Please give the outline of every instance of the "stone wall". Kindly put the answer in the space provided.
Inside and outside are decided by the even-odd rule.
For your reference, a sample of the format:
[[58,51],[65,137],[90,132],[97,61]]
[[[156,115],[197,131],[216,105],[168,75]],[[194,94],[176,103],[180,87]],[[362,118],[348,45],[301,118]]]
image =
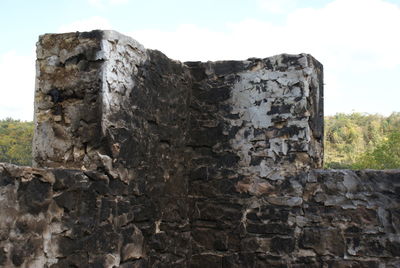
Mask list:
[[323,88],[322,65],[310,55],[280,55],[263,59],[252,58],[244,61],[202,62],[181,63],[169,59],[160,52],[146,49],[134,40],[112,31],[95,31],[83,33],[53,34],[41,36],[37,46],[37,74],[35,98],[35,120],[36,130],[33,144],[34,168],[0,164],[0,266],[9,267],[332,267],[400,267],[400,199],[400,171],[343,171],[321,170],[323,155]]
[[103,173],[96,172],[60,169],[39,169],[0,164],[0,193],[2,197],[0,204],[0,267],[146,267],[161,267],[165,265],[171,267],[185,267],[190,255],[190,232],[186,204],[182,199],[159,199],[148,196],[133,183],[126,184]]
[[146,50],[134,40],[112,31],[94,31],[89,33],[54,34],[41,36],[38,43],[37,80],[35,95],[35,117],[36,129],[33,146],[34,165],[38,167],[53,167],[95,169],[102,166],[110,170],[118,166],[137,169],[139,160],[144,160],[143,152],[148,151],[151,158],[157,156],[158,144],[162,143],[173,148],[173,152],[184,155],[179,148],[208,147],[214,150],[224,150],[234,158],[238,157],[241,167],[240,173],[277,180],[285,174],[322,166],[323,102],[322,65],[309,55],[289,55],[285,54],[264,59],[251,59],[244,61],[206,62],[188,62],[184,64],[169,59],[158,51]]
[[158,203],[146,195],[138,195],[133,182],[125,184],[100,172],[59,169],[39,169],[0,164],[0,267],[222,267],[400,267],[400,171],[383,171],[313,170],[285,179],[267,195],[246,197],[232,189],[228,199],[226,192],[211,198],[188,197],[192,206],[188,212],[186,203],[179,199]]
[[226,192],[213,199],[207,198],[198,202],[193,209],[192,228],[192,252],[191,267],[400,267],[400,237],[399,233],[400,219],[399,201],[400,171],[383,171],[313,170],[285,179],[278,185],[274,185],[267,195],[246,198],[233,191],[228,199]]

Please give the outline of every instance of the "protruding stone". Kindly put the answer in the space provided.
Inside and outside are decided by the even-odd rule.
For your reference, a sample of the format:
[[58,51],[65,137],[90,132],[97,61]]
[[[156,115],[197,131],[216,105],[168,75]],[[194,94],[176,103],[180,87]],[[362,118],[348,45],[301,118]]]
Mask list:
[[141,230],[136,227],[134,227],[134,231],[130,239],[132,242],[128,243],[122,247],[122,261],[124,262],[130,260],[134,260],[142,258],[145,256],[143,246],[144,240]]

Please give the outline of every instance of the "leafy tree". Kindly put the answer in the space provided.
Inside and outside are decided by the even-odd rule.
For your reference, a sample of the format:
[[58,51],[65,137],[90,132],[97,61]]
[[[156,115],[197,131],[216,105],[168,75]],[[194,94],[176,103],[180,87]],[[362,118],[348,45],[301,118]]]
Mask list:
[[[337,114],[333,116],[329,116],[325,117],[325,168],[354,168],[361,167],[359,161],[367,162],[365,154],[370,154],[379,146],[381,146],[384,141],[388,140],[392,132],[400,131],[400,113],[393,113],[387,117],[379,115],[374,115],[358,113],[350,114]],[[364,168],[379,168],[376,166],[367,166]],[[360,160],[362,155],[364,160]],[[389,147],[385,149],[391,150]]]
[[394,131],[387,136],[376,148],[361,155],[358,160],[354,163],[353,168],[358,169],[363,169],[367,168],[374,169],[393,169],[400,168],[400,131]]
[[10,118],[4,120],[0,120],[0,162],[6,162],[21,165],[31,165],[32,157],[32,148],[33,126],[33,122],[22,122],[18,120],[14,120]]

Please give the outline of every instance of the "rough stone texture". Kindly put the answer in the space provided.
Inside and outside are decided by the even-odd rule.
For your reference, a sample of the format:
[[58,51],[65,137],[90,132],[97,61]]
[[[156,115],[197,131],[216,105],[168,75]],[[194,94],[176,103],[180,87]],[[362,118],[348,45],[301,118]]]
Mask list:
[[203,201],[197,200],[192,221],[193,253],[192,262],[197,267],[205,267],[211,256],[220,258],[221,264],[214,267],[400,267],[399,248],[400,235],[399,229],[400,171],[385,171],[313,170],[290,177],[265,195],[246,199],[234,192],[229,199],[223,193],[213,200],[207,197]]
[[237,61],[180,63],[169,59],[159,51],[147,50],[134,40],[112,31],[95,31],[86,33],[53,34],[40,36],[37,49],[37,74],[35,100],[34,168],[0,164],[0,266],[9,267],[356,267],[400,267],[400,171],[342,171],[321,170],[323,155],[323,88],[322,65],[309,55],[280,55],[268,58]]
[[[41,36],[38,43],[37,80],[35,99],[35,111],[36,133],[34,140],[34,165],[38,167],[54,167],[95,169],[101,167],[108,171],[119,166],[137,168],[139,160],[144,160],[143,151],[151,151],[161,143],[173,149],[174,156],[183,155],[182,148],[202,147],[226,153],[226,164],[231,165],[236,161],[240,167],[240,173],[246,176],[278,180],[288,173],[295,173],[299,170],[322,166],[323,107],[322,88],[322,65],[309,55],[281,55],[263,59],[251,59],[244,61],[228,61],[211,63],[189,62],[183,64],[169,59],[158,51],[146,50],[134,40],[112,31],[95,31],[88,33],[54,34]],[[156,154],[149,153],[153,159]]]
[[[216,199],[192,199],[194,206],[188,213],[186,204],[180,200],[166,200],[165,204],[155,203],[152,198],[138,194],[132,181],[127,184],[99,172],[58,169],[40,169],[0,164],[0,267],[219,267],[400,267],[400,171],[384,171],[312,170],[290,178],[266,196],[244,198],[242,193],[233,193],[229,199],[222,194]],[[160,212],[165,217],[160,221]],[[182,231],[182,222],[186,229]]]
[[[237,186],[243,191],[254,193],[265,190],[264,184],[260,184],[259,179],[279,180],[288,174],[294,174],[301,170],[311,168],[322,167],[323,112],[322,83],[322,65],[310,56],[305,54],[295,55],[282,54],[277,56],[263,59],[250,59],[245,61],[201,62],[187,62],[194,79],[191,106],[190,131],[190,143],[197,147],[201,146],[213,152],[219,159],[213,159],[206,165],[218,173],[217,169],[233,170],[237,174],[247,178]],[[203,152],[194,152],[197,154],[205,156]]]
[[[159,266],[163,263],[174,267],[185,264],[189,250],[187,242],[190,238],[189,228],[182,232],[182,227],[187,225],[187,211],[179,200],[171,204],[172,199],[160,204],[155,200],[143,195],[139,195],[133,185],[128,185],[99,172],[58,169],[39,169],[0,164],[0,192],[1,196],[0,207],[0,267],[111,267],[128,267]],[[166,213],[164,221],[159,220],[161,215]]]
[[[112,31],[94,31],[87,33],[53,34],[41,36],[37,45],[37,76],[35,96],[35,117],[36,129],[33,146],[34,165],[38,167],[54,167],[91,169],[102,168],[110,172],[112,168],[122,162],[125,168],[136,167],[149,156],[158,157],[150,152],[158,149],[160,143],[164,143],[164,147],[169,146],[180,147],[185,143],[186,116],[190,92],[188,72],[182,63],[170,60],[158,51],[146,50],[135,40]],[[172,161],[179,162],[174,156]]]

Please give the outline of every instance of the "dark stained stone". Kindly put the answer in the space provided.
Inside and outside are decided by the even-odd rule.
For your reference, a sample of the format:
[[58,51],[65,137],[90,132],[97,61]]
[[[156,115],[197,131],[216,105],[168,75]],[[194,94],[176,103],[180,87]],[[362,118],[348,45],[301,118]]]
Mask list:
[[222,257],[217,255],[205,254],[201,254],[203,255],[196,255],[192,256],[191,260],[190,267],[195,268],[201,268],[205,267],[214,268],[218,268],[222,267]]
[[38,179],[34,179],[34,180],[22,183],[22,184],[18,190],[18,196],[20,203],[26,211],[32,214],[37,214],[43,211],[47,210],[49,204],[49,200],[51,192],[51,183],[43,182]]
[[293,252],[295,245],[295,241],[291,238],[287,238],[276,236],[277,237],[273,237],[271,241],[271,249],[272,251],[280,254],[284,253],[288,254],[292,252]]
[[267,224],[257,223],[247,223],[247,227],[246,228],[249,233],[264,234],[291,234],[293,230],[288,226],[284,224],[280,223],[271,223]]
[[400,255],[400,241],[392,241],[388,240],[387,242],[386,240],[386,247],[389,252],[394,256],[399,257]]
[[4,248],[0,248],[0,265],[4,265],[7,259],[7,256],[5,250],[4,252]]
[[13,251],[11,253],[11,259],[13,264],[18,267],[19,266],[21,266],[24,262],[24,256],[22,251],[17,249],[13,249]]

